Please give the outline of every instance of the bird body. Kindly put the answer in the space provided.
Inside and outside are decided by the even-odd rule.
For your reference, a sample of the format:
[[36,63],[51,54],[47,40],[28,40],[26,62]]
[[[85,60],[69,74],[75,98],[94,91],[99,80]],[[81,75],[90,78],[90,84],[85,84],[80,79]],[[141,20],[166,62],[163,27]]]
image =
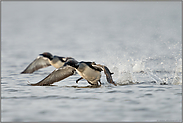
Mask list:
[[51,73],[45,78],[39,82],[31,85],[38,86],[50,85],[54,83],[62,80],[74,74],[75,71],[79,72],[77,73],[82,77],[77,80],[76,81],[77,84],[79,80],[83,79],[87,80],[88,83],[92,85],[98,86],[98,81],[101,84],[100,80],[101,76],[101,71],[105,70],[104,71],[104,72],[106,75],[107,81],[110,83],[114,84],[116,87],[116,85],[112,79],[111,73],[112,74],[106,66],[101,66],[103,65],[96,64],[93,62],[85,62],[83,61],[79,62],[74,59],[68,59],[66,63],[61,67],[55,70]]
[[87,65],[88,64],[84,62],[80,62],[79,65],[79,66],[76,70],[79,75],[83,78],[87,80],[88,82],[89,83],[93,85],[98,85],[98,83],[100,80],[101,76],[101,72],[95,69],[94,69]]
[[66,57],[62,57],[54,56],[52,60],[50,60],[50,63],[53,67],[58,68],[59,68],[64,65],[65,61],[63,59]]
[[75,58],[67,57],[53,56],[52,54],[48,52],[43,52],[45,53],[39,54],[39,56],[32,62],[31,62],[25,70],[20,73],[22,74],[33,73],[33,72],[38,70],[39,69],[47,67],[52,65],[53,67],[58,68],[62,67],[68,59],[73,59]]

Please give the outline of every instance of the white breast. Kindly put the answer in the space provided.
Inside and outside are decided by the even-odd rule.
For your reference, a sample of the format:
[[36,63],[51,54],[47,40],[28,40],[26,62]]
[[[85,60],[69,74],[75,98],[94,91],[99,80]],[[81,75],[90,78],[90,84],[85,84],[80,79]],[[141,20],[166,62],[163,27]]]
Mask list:
[[52,62],[50,62],[52,66],[56,67],[54,68],[59,68],[63,66],[65,64],[59,60],[58,61],[54,63]]

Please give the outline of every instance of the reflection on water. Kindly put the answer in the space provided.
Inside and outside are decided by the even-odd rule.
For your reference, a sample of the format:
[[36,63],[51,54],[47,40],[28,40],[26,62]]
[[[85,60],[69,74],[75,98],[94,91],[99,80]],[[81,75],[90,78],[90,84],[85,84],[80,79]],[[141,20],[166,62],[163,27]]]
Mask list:
[[[1,102],[2,121],[16,122],[67,121],[106,121],[110,122],[135,121],[181,121],[182,98],[182,63],[181,30],[181,4],[177,2],[84,2],[12,2],[7,2],[3,1],[2,6],[2,55]],[[41,53],[46,51],[58,56],[69,57],[73,57],[79,61],[93,61],[107,66],[113,74],[113,78],[118,86],[111,85],[107,82],[103,72],[101,80],[103,84],[99,87],[93,88],[88,84],[86,80],[81,80],[78,84],[74,82],[81,76],[77,74],[53,84],[56,86],[30,86],[28,82],[35,83],[41,80],[54,70],[53,66],[38,70],[32,74],[21,75],[20,72]]]

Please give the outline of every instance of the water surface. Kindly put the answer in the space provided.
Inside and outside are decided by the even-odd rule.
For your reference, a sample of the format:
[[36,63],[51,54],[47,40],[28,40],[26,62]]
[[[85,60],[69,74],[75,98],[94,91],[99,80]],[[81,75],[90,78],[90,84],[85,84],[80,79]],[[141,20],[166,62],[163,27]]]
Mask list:
[[[15,121],[19,122],[64,121],[110,121],[132,121],[136,122],[147,121],[182,121],[182,52],[181,31],[182,27],[181,22],[181,2],[98,2],[37,2],[8,2],[2,1],[2,28],[1,81],[1,117],[3,122],[7,121],[11,122]],[[39,54],[46,51],[61,56],[71,56],[80,61],[94,61],[98,63],[106,65],[114,73],[113,79],[119,86],[115,86],[108,84],[103,73],[101,80],[103,84],[100,88],[81,88],[89,85],[85,80],[81,80],[78,84],[74,82],[79,78],[78,74],[56,83],[52,86],[38,87],[28,85],[28,81],[34,83],[41,80],[55,69],[51,67],[38,70],[32,74],[27,74],[21,75],[20,72],[24,70]]]

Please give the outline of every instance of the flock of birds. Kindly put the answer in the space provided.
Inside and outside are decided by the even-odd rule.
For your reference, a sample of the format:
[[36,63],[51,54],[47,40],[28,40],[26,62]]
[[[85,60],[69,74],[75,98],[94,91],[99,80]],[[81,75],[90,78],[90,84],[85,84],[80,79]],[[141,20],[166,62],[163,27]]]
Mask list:
[[43,68],[47,67],[52,65],[52,66],[56,68],[55,70],[42,80],[37,83],[31,84],[29,85],[36,86],[49,86],[56,82],[60,81],[70,76],[75,74],[76,71],[81,77],[80,78],[76,80],[76,83],[82,79],[84,79],[90,84],[93,86],[101,86],[101,80],[100,82],[101,75],[101,71],[104,71],[107,81],[112,84],[116,86],[118,85],[113,81],[112,76],[113,72],[112,74],[109,69],[105,66],[100,64],[96,64],[95,62],[85,62],[83,61],[79,62],[73,58],[71,57],[62,57],[54,55],[54,57],[51,53],[47,52],[43,52],[45,53],[39,54],[39,55],[34,61],[27,66],[27,68],[20,74],[28,74],[32,73],[37,70]]

